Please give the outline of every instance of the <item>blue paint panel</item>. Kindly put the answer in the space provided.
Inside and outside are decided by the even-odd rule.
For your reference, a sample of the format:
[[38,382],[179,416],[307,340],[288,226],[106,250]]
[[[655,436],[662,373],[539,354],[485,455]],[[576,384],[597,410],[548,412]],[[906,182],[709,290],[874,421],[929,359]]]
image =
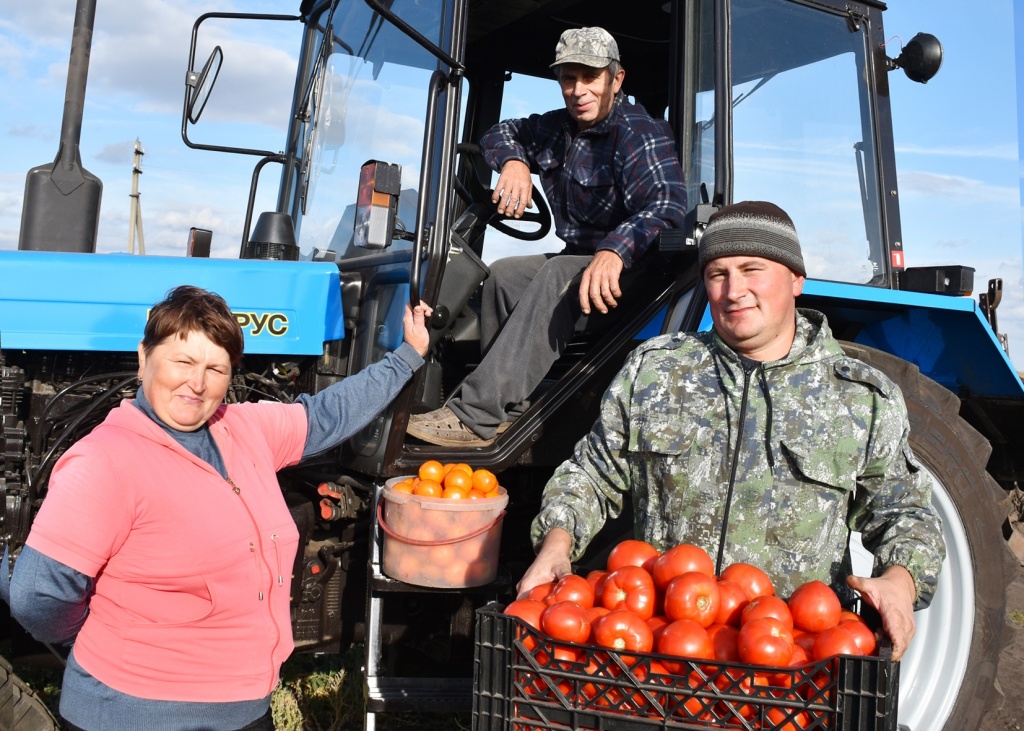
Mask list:
[[666,305],[657,312],[647,323],[635,337],[634,340],[644,341],[662,334],[668,312],[668,306]]
[[0,272],[3,284],[0,294],[0,348],[32,350],[81,350],[134,352],[142,334],[148,309],[176,285],[191,284],[212,290],[224,297],[243,325],[246,353],[281,355],[322,355],[324,342],[344,338],[338,267],[331,263],[230,260],[174,257],[148,257],[20,251],[0,251]]
[[[838,337],[893,354],[918,366],[923,373],[955,393],[969,392],[976,395],[1024,399],[1024,384],[981,311],[977,302],[970,298],[900,291],[843,283],[807,279],[797,306],[823,311]],[[706,308],[698,330],[709,330],[712,326],[710,309]]]
[[824,311],[834,330],[842,337],[845,330],[853,334],[846,339],[893,354],[917,365],[923,373],[955,393],[966,391],[979,395],[1018,398],[1024,397],[1024,385],[974,299],[900,291],[808,279],[797,305]]

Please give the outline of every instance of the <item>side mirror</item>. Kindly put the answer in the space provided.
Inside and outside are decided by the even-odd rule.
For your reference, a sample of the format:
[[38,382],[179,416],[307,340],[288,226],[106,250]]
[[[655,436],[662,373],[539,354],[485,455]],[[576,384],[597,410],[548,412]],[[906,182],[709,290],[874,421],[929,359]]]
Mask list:
[[919,33],[910,40],[896,59],[889,59],[890,68],[901,68],[910,80],[921,83],[926,83],[936,75],[942,63],[943,50],[940,41],[933,35],[925,33]]
[[219,45],[214,48],[199,74],[191,70],[187,74],[186,83],[191,89],[187,110],[188,120],[193,124],[197,123],[207,102],[216,80],[223,61],[223,52]]

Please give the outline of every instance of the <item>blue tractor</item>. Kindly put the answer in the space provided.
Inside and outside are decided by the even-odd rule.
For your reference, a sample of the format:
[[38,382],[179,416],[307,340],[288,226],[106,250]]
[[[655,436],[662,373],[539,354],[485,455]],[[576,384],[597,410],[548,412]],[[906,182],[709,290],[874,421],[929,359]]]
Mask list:
[[[932,607],[918,614],[918,634],[902,664],[899,724],[915,731],[976,728],[994,698],[1010,561],[1003,534],[1010,493],[1024,469],[1019,424],[1024,390],[996,330],[997,281],[975,302],[970,262],[950,267],[906,268],[889,101],[889,72],[899,67],[914,81],[928,81],[942,59],[937,39],[919,34],[895,60],[885,55],[882,3],[875,0],[674,0],[623,4],[617,0],[304,0],[295,15],[207,14],[196,20],[189,57],[181,136],[192,147],[254,158],[251,200],[237,258],[209,258],[210,232],[193,229],[182,257],[95,254],[100,184],[79,167],[75,123],[65,120],[64,160],[29,172],[20,250],[0,252],[0,491],[5,498],[0,535],[15,559],[46,493],[48,474],[61,454],[136,388],[135,350],[150,306],[175,285],[189,283],[218,291],[230,303],[246,335],[246,359],[235,375],[228,399],[289,401],[356,373],[399,343],[403,303],[422,299],[434,305],[432,349],[426,366],[389,408],[342,448],[279,475],[304,541],[293,574],[293,628],[298,651],[327,653],[366,643],[367,728],[378,713],[394,710],[468,710],[474,610],[491,598],[507,599],[533,554],[526,537],[544,482],[591,425],[606,385],[636,342],[667,331],[710,327],[695,251],[703,226],[716,207],[741,199],[773,200],[790,213],[800,232],[810,277],[799,304],[824,311],[848,352],[882,369],[901,386],[909,406],[914,451],[932,475],[949,553]],[[498,218],[490,202],[490,174],[474,145],[495,121],[560,105],[547,64],[563,29],[599,24],[617,37],[627,74],[623,90],[674,129],[691,207],[686,228],[664,233],[658,245],[665,266],[646,271],[612,316],[586,321],[517,421],[488,447],[455,448],[426,445],[405,436],[409,415],[441,406],[481,357],[477,300],[491,260],[505,253],[551,248],[550,214],[543,202],[519,225]],[[427,458],[491,468],[511,495],[501,543],[499,578],[480,590],[426,592],[380,575],[374,504],[385,480],[413,472]],[[217,72],[247,60],[228,57],[210,42],[212,25],[277,22],[296,33],[298,69],[283,152],[203,141],[204,105],[217,103]],[[16,709],[10,730],[54,727],[5,661],[0,664],[0,707]],[[13,661],[26,664],[47,656],[14,625],[0,630]],[[275,211],[254,212],[257,186],[272,176],[279,179]]]

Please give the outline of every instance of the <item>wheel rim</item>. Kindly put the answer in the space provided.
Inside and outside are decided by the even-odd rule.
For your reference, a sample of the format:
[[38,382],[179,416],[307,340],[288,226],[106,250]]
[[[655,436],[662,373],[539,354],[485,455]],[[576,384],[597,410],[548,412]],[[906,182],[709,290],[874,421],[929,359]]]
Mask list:
[[[928,609],[915,613],[916,633],[907,652],[901,661],[898,721],[900,725],[916,731],[936,731],[942,729],[954,706],[967,669],[974,629],[975,606],[974,591],[974,572],[969,541],[958,511],[948,492],[931,471],[924,469],[933,479],[932,504],[942,521],[942,531],[947,553],[943,563],[935,596]],[[852,544],[854,572],[859,575],[871,575],[872,556],[860,544],[858,534]]]

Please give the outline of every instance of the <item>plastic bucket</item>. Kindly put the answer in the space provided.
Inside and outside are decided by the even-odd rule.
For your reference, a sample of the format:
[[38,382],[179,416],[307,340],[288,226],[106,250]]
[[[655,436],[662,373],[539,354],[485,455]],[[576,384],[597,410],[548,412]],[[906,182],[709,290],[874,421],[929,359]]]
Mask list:
[[383,533],[382,571],[389,577],[415,585],[439,588],[461,588],[479,586],[492,582],[496,577],[502,522],[508,498],[505,488],[499,488],[499,497],[476,499],[453,499],[417,496],[392,490],[391,486],[407,478],[399,477],[387,481],[378,505],[378,521]]

